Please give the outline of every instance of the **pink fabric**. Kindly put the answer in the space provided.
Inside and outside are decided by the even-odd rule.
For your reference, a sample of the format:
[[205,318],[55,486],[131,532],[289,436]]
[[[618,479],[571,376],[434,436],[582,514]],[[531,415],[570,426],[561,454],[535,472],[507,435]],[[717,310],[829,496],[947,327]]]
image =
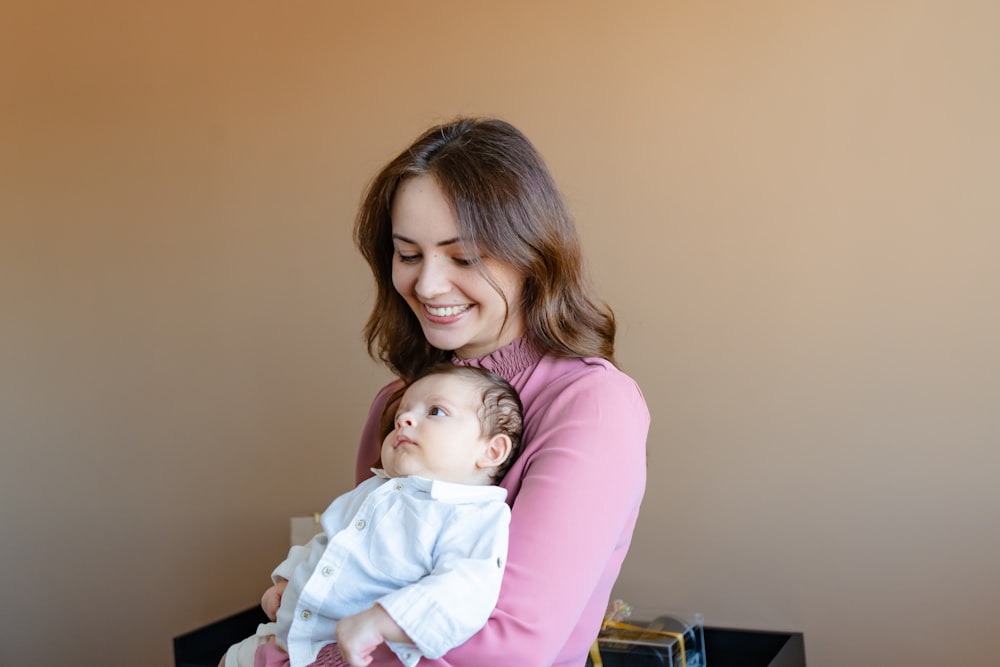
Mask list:
[[308,667],[349,667],[348,663],[343,659],[337,645],[335,644],[326,644],[320,651],[315,662]]
[[[254,667],[289,667],[290,663],[288,653],[272,642],[259,646],[255,654]],[[308,667],[349,667],[348,663],[344,661],[336,644],[332,643],[323,647],[320,651],[315,662]]]
[[272,642],[268,642],[259,646],[256,651],[254,657],[254,667],[288,667],[290,663],[288,654],[282,649]]
[[[632,379],[602,359],[563,359],[540,353],[524,338],[486,357],[458,362],[485,367],[508,380],[519,392],[525,411],[524,449],[503,481],[512,509],[509,554],[499,601],[485,628],[439,660],[422,659],[419,667],[582,667],[605,612],[612,587],[628,549],[645,486],[645,461],[649,414],[640,390]],[[358,482],[372,475],[369,468],[379,455],[378,421],[393,384],[380,391],[373,404],[361,438],[356,467]],[[391,652],[380,646],[371,665],[377,667],[401,664]]]

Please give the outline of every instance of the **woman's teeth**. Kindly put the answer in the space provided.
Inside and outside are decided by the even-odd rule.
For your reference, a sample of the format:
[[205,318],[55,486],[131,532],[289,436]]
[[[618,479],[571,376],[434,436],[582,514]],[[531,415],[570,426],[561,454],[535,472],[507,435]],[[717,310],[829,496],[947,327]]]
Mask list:
[[463,305],[461,306],[454,306],[439,308],[429,306],[425,306],[426,310],[430,315],[444,317],[456,315],[468,309],[470,305]]

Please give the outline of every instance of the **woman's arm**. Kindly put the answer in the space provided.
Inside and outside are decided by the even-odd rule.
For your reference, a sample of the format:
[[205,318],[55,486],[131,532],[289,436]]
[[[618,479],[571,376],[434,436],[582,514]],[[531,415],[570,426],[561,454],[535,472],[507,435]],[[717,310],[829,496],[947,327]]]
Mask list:
[[360,484],[364,480],[372,476],[371,468],[380,463],[380,449],[383,438],[379,432],[382,414],[391,395],[402,386],[402,382],[397,380],[382,388],[378,393],[372,403],[361,437],[356,463],[356,483]]

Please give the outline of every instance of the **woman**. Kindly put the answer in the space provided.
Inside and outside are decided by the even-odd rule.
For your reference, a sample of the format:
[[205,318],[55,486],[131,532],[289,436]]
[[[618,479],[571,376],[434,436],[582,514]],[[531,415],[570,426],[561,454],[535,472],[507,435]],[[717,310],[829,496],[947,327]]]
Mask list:
[[[368,189],[356,223],[355,240],[372,269],[377,285],[376,302],[365,329],[369,351],[406,382],[440,360],[486,368],[508,380],[519,392],[524,408],[523,452],[503,479],[512,511],[509,554],[499,601],[485,628],[439,660],[420,664],[456,667],[582,666],[598,631],[612,587],[628,549],[645,485],[645,445],[650,415],[636,383],[614,366],[615,322],[611,310],[594,298],[585,280],[575,226],[542,159],[528,139],[509,123],[491,119],[461,119],[429,130],[378,173]],[[370,476],[384,434],[379,419],[399,381],[380,390],[373,403],[361,439],[357,464],[358,482]],[[398,664],[391,653],[379,652],[373,665]]]

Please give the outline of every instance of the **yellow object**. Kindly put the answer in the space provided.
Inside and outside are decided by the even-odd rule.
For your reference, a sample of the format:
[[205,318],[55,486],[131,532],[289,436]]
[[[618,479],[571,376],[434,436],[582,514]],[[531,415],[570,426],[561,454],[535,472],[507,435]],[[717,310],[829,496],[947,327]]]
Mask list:
[[[601,630],[603,631],[609,628],[613,629],[630,631],[648,635],[661,636],[667,636],[677,639],[679,643],[680,667],[686,667],[686,654],[683,633],[679,633],[662,630],[651,629],[646,627],[629,624],[615,621],[605,620],[602,624]],[[596,662],[595,662],[595,667],[604,667]],[[591,648],[592,657],[595,649]]]
[[599,649],[599,645],[597,640],[595,640],[590,649],[590,655],[592,663],[592,667],[603,667],[603,663],[601,657]]

